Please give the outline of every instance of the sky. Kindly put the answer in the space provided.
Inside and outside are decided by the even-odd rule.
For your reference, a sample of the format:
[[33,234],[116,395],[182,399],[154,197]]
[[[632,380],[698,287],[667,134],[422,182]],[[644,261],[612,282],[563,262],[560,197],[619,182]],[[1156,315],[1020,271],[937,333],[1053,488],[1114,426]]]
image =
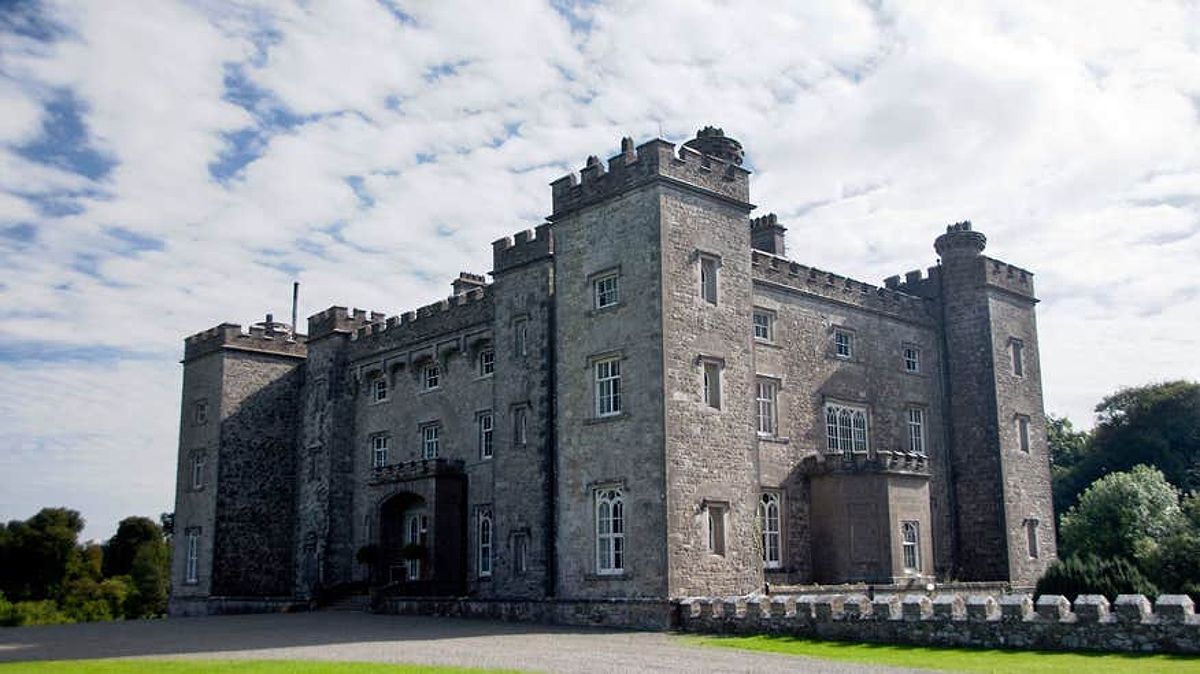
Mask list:
[[550,211],[549,182],[583,166],[587,155],[613,156],[623,136],[681,143],[711,123],[744,143],[756,212],[779,215],[793,260],[869,282],[936,263],[932,242],[948,223],[969,219],[990,238],[987,253],[1035,272],[1045,408],[1087,428],[1096,402],[1121,387],[1200,375],[1200,6],[1195,2],[757,2],[403,2],[399,0],[37,2],[0,0],[0,520],[25,519],[44,506],[68,506],[84,513],[87,539],[111,537],[118,519],[173,509],[183,337],[225,321],[244,324],[289,313],[292,280],[301,281],[301,317],[338,303],[397,314],[444,297],[458,272],[490,270],[490,241],[539,224]]

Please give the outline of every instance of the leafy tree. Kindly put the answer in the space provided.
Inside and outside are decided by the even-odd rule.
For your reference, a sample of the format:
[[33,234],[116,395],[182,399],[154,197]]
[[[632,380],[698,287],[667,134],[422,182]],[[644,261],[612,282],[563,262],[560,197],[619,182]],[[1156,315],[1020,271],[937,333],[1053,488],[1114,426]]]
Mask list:
[[163,532],[159,524],[148,518],[135,516],[125,518],[119,523],[117,531],[105,546],[103,564],[103,576],[108,577],[130,575],[136,551],[144,544],[163,540]]
[[1175,381],[1123,389],[1103,399],[1096,407],[1098,423],[1090,437],[1090,448],[1071,466],[1058,475],[1056,507],[1061,511],[1073,503],[1086,486],[1110,472],[1125,471],[1139,464],[1152,465],[1162,471],[1168,481],[1186,492],[1200,490],[1200,382]]
[[1113,601],[1118,594],[1143,594],[1150,597],[1158,595],[1158,588],[1145,577],[1135,565],[1121,558],[1101,559],[1094,556],[1073,556],[1053,562],[1036,585],[1035,594],[1039,596],[1045,594],[1063,595],[1073,602],[1080,594],[1101,594]]
[[3,541],[3,563],[0,567],[0,590],[15,600],[58,599],[69,572],[74,568],[82,568],[82,557],[76,541],[84,525],[84,520],[77,511],[61,508],[45,508],[25,522],[15,521],[8,523]]
[[1176,490],[1165,480],[1162,471],[1140,464],[1128,472],[1113,473],[1098,480],[1085,491],[1077,504],[1061,517],[1060,530],[1064,550],[1071,555],[1094,555],[1103,559],[1120,558],[1141,563],[1155,553],[1158,541],[1178,531],[1184,522]]
[[1091,450],[1089,445],[1091,434],[1087,431],[1076,431],[1070,419],[1064,416],[1060,417],[1053,414],[1048,414],[1046,420],[1051,465],[1055,468],[1069,469],[1078,463]]
[[161,615],[166,609],[169,585],[169,555],[166,543],[161,539],[145,542],[138,547],[131,565],[130,580],[131,590],[125,602],[125,617],[130,618],[143,618]]

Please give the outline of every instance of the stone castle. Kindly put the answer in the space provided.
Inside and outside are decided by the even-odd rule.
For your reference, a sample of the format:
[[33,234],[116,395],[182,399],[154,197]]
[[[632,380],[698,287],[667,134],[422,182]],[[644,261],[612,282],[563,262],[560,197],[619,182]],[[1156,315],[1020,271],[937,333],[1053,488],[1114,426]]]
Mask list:
[[935,581],[985,581],[1030,586],[1056,555],[1032,274],[983,254],[986,238],[965,222],[952,225],[934,242],[939,264],[874,286],[791,261],[784,252],[784,228],[773,214],[754,218],[741,144],[709,127],[680,148],[658,138],[636,147],[628,137],[607,164],[592,156],[581,171],[552,182],[552,212],[544,225],[494,242],[491,278],[463,272],[448,299],[399,316],[333,307],[309,317],[307,335],[269,319],[247,329],[226,323],[186,338],[171,596],[172,615],[269,609],[307,601],[350,584],[368,585],[385,598],[452,597],[515,602],[667,602],[687,596],[731,596],[794,585],[857,583],[921,587]]

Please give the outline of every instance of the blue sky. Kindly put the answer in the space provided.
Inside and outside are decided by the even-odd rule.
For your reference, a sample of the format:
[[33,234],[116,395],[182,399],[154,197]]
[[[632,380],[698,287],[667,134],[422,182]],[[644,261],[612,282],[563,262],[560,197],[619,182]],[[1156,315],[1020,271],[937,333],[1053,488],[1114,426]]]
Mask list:
[[548,182],[582,166],[587,155],[615,155],[620,137],[686,139],[706,123],[720,126],[744,143],[753,170],[752,200],[786,224],[792,258],[870,282],[935,263],[932,240],[947,223],[968,219],[989,236],[989,253],[1036,272],[1046,407],[1088,426],[1091,406],[1118,387],[1200,374],[1200,10],[1192,3],[955,3],[790,3],[630,2],[419,3],[387,0],[108,3],[16,1],[0,7],[0,519],[25,518],[44,505],[68,505],[84,512],[90,537],[107,537],[126,514],[155,514],[172,508],[182,337],[224,321],[250,323],[269,311],[286,316],[292,279],[302,281],[302,315],[339,303],[397,314],[445,295],[457,270],[487,271],[491,240],[539,223],[549,209]]

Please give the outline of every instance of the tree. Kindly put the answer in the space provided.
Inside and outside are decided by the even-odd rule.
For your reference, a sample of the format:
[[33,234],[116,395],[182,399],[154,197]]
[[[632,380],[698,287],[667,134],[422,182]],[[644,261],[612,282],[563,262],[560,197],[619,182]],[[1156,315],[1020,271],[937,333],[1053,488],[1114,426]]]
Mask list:
[[144,542],[137,549],[130,569],[131,591],[125,602],[125,616],[129,618],[138,618],[153,617],[165,613],[169,586],[169,556],[166,542],[160,538],[160,540]]
[[1081,594],[1101,594],[1113,601],[1119,594],[1141,594],[1151,597],[1159,595],[1158,588],[1143,575],[1137,566],[1122,558],[1100,559],[1094,556],[1072,556],[1052,563],[1036,584],[1035,595],[1040,596],[1044,594],[1061,595],[1072,601]]
[[1121,558],[1141,564],[1156,552],[1157,542],[1179,531],[1185,522],[1176,489],[1165,480],[1161,470],[1138,464],[1129,472],[1112,473],[1098,480],[1085,491],[1077,504],[1061,517],[1060,531],[1064,550],[1069,555],[1094,555],[1103,559]]
[[77,511],[63,508],[46,508],[24,522],[12,521],[6,527],[6,534],[3,538],[3,563],[0,567],[0,590],[14,601],[56,599],[61,595],[64,582],[72,569],[83,569],[83,560],[76,541],[84,525],[84,520]]
[[1200,490],[1200,382],[1175,381],[1138,387],[1125,388],[1103,399],[1096,408],[1098,423],[1090,437],[1090,449],[1072,466],[1056,477],[1056,506],[1061,510],[1073,503],[1085,487],[1097,479],[1111,472],[1128,470],[1138,464],[1152,465],[1161,470],[1168,481],[1187,492]]
[[130,575],[136,552],[143,544],[163,540],[163,532],[159,524],[148,518],[135,516],[123,519],[119,524],[117,531],[105,546],[103,565],[103,576],[108,577]]

